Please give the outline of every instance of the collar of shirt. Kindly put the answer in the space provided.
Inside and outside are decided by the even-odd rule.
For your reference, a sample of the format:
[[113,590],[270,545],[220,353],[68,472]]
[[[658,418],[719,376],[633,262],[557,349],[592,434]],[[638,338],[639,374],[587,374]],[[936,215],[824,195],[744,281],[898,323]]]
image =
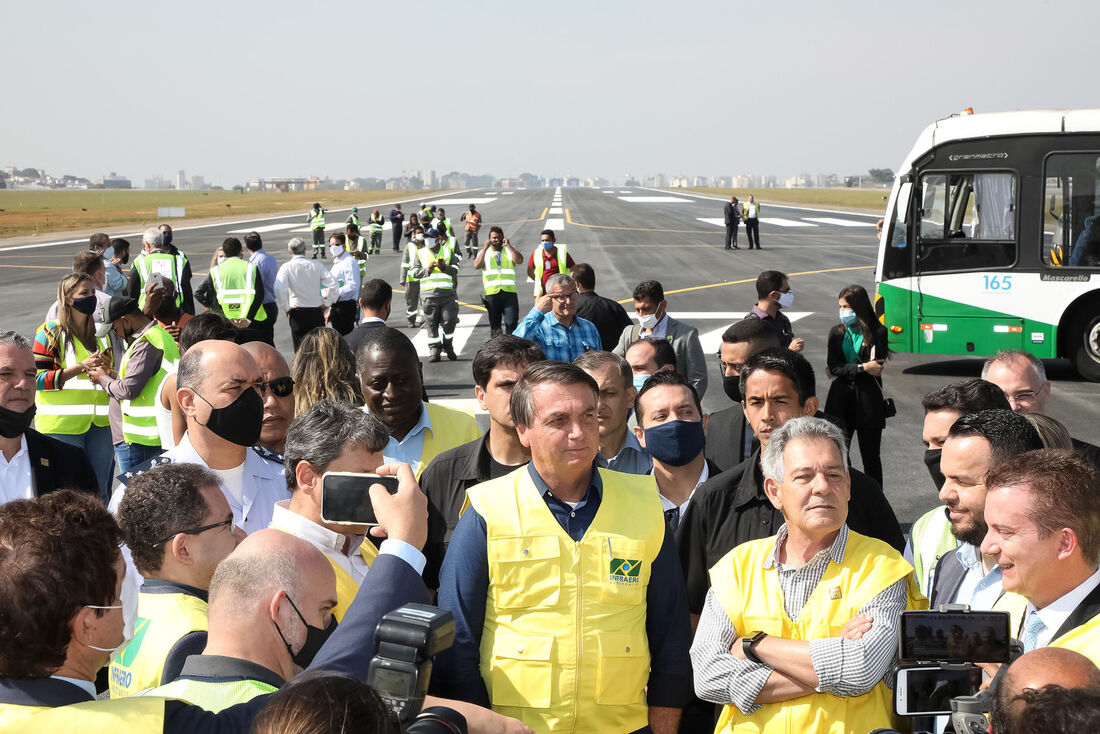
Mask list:
[[305,260],[305,256],[302,254],[294,254],[291,258],[291,260],[299,260],[297,259]]
[[[395,457],[397,461],[403,461],[410,464],[414,463],[401,458],[396,458],[405,450],[412,448],[415,444],[419,444],[422,449],[426,431],[430,431],[432,427],[427,404],[422,401],[420,415],[417,422],[400,442],[391,435],[384,453],[384,457]],[[416,451],[418,458],[421,451]]]
[[20,448],[9,461],[1,451],[0,453],[0,469],[13,465],[22,457],[27,455],[28,449],[26,434],[21,434]]
[[78,687],[82,690],[90,695],[92,700],[95,700],[96,696],[96,690],[94,682],[64,676],[54,675],[53,674],[52,679],[60,680]]
[[1032,611],[1036,610],[1045,627],[1038,635],[1036,646],[1040,647],[1049,644],[1055,634],[1089,593],[1100,584],[1100,568],[1082,583],[1058,599],[1038,611],[1035,606],[1028,602],[1024,618],[1025,622]]
[[[602,481],[596,463],[593,462],[588,490],[575,509],[580,509],[592,498],[598,500],[602,495]],[[528,472],[540,495],[545,499],[549,496],[560,502],[565,502],[554,495],[538,473],[533,461],[527,464]]]
[[[813,565],[824,559],[831,560],[839,565],[842,564],[848,536],[848,528],[846,524],[841,526],[836,537],[830,546],[816,554],[803,568]],[[767,569],[775,567],[790,567],[789,564],[780,563],[778,559],[779,549],[788,537],[788,531],[785,522],[780,528],[777,534],[771,551],[765,560],[763,567]]]
[[155,325],[158,322],[154,319],[141,328],[132,333],[133,338],[130,343],[132,345],[136,339],[145,333]]
[[[359,535],[344,535],[328,529],[289,509],[290,500],[283,500],[275,503],[270,527],[285,531],[323,550],[350,556],[359,553],[365,536]],[[348,549],[346,554],[343,552],[346,544]]]
[[[675,508],[679,510],[681,517],[690,502],[695,490],[704,482],[708,480],[710,475],[709,466],[705,460],[703,467],[698,479],[688,499],[683,503],[679,505],[674,504],[673,501],[665,497],[658,487],[658,495],[662,505],[662,510],[667,511]],[[653,469],[649,473],[653,475]]]
[[187,656],[178,677],[202,680],[228,681],[241,680],[253,680],[268,684],[279,689],[286,683],[278,674],[263,666],[247,660],[225,656],[200,654]]
[[763,490],[763,478],[760,463],[760,456],[761,450],[757,449],[746,459],[744,471],[733,495],[732,504],[733,508],[739,508],[754,502],[764,502],[771,505]]
[[178,593],[198,598],[205,602],[208,601],[208,591],[177,582],[163,579],[157,579],[147,578],[143,580],[140,590],[141,593],[156,594],[165,594]]
[[954,603],[967,604],[976,609],[991,609],[1003,593],[1001,568],[995,564],[987,574],[983,568],[980,550],[969,543],[961,543],[955,552],[956,557],[965,570],[965,574],[954,599]]
[[767,311],[760,309],[758,305],[754,305],[751,310],[753,314],[754,314],[761,319],[771,319],[773,318]]
[[363,316],[360,321],[360,325],[373,322],[376,322],[385,325],[385,320],[379,317],[367,316]]
[[618,453],[613,457],[605,457],[598,452],[596,459],[598,465],[605,468],[609,468],[609,464],[613,462],[618,462],[628,457],[632,454],[644,454],[648,456],[647,452],[641,447],[640,443],[632,430],[628,427],[624,435],[624,441]]

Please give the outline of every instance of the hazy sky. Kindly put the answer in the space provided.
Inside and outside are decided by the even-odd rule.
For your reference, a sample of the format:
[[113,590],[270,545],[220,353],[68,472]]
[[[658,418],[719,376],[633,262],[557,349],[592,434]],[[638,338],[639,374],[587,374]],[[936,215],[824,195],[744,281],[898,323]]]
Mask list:
[[1085,0],[768,1],[612,0],[561,1],[391,2],[188,0],[183,2],[41,0],[2,3],[0,23],[6,30],[0,65],[0,163],[97,178],[112,169],[140,183],[156,173],[171,178],[179,167],[226,187],[257,176],[391,176],[416,167],[514,176],[522,172],[606,176],[621,180],[624,174],[852,173],[898,165],[925,124],[970,106],[979,111],[1100,106],[1096,81],[1100,63],[1100,2]]

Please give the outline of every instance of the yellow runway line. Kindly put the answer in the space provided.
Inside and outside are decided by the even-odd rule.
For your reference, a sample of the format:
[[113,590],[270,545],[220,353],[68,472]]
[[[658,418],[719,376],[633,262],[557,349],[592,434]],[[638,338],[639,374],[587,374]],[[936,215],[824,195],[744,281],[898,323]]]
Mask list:
[[32,269],[52,269],[57,270],[72,271],[72,266],[58,266],[30,265],[0,264],[0,268],[9,268]]
[[539,219],[535,221],[540,221],[545,219],[548,212],[548,207],[545,207]]
[[[690,287],[673,290],[666,290],[665,294],[672,294],[688,292],[706,289],[740,284],[755,283],[756,277],[746,279],[716,283]],[[786,273],[789,277],[858,270],[873,269],[877,266],[871,265],[866,266],[856,266]],[[633,303],[633,299],[629,298],[618,301],[621,304]]]

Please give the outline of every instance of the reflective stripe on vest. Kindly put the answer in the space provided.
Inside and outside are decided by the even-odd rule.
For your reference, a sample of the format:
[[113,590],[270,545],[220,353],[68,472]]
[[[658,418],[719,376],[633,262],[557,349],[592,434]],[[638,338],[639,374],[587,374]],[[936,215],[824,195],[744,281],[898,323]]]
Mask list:
[[383,230],[384,220],[380,217],[375,221],[373,214],[369,221],[368,226],[368,230],[373,233],[374,232],[382,232]]
[[[428,292],[438,290],[454,290],[454,283],[450,274],[437,269],[420,276],[421,292]],[[440,246],[438,254],[433,252],[428,248],[422,248],[418,254],[421,269],[427,271],[431,264],[441,257],[446,262],[450,262],[450,254],[446,246]]]
[[419,258],[418,254],[420,248],[413,242],[409,242],[406,246],[406,258],[405,267],[407,271],[406,278],[406,283],[412,283],[419,282],[419,278],[413,277],[411,273],[412,269],[418,266]]
[[[916,587],[912,567],[893,549],[883,542],[849,531],[842,565],[831,562],[800,613],[798,623],[792,622],[785,612],[783,591],[775,568],[763,568],[775,542],[775,536],[740,544],[718,561],[710,571],[713,592],[740,636],[757,630],[788,639],[803,640],[837,637],[842,627],[876,596],[903,577],[907,584],[907,609],[927,608],[927,602]],[[745,716],[733,705],[724,706],[715,734],[733,733],[810,732],[829,734],[872,731],[877,728],[898,728],[893,713],[892,691],[881,681],[865,695],[846,697],[813,693],[794,701],[764,704],[753,714]]]
[[310,225],[312,229],[324,228],[325,224],[324,210],[313,210],[310,221]]
[[[71,435],[79,435],[87,432],[91,425],[109,426],[110,397],[103,388],[92,382],[85,373],[68,379],[61,388],[54,390],[37,390],[35,397],[36,406],[35,427],[40,433]],[[59,349],[64,355],[61,369],[73,366],[87,359],[90,355],[79,340],[68,340],[58,324],[56,332],[60,340]],[[109,337],[96,340],[99,353],[108,353],[111,348]]]
[[512,473],[468,489],[470,503],[486,522],[489,584],[480,649],[481,671],[495,712],[517,718],[537,732],[566,731],[630,732],[647,727],[647,709],[644,690],[649,676],[650,654],[646,629],[646,596],[653,562],[663,543],[665,528],[654,479],[599,469],[603,487],[600,509],[581,541],[575,543],[554,518],[524,466]]
[[492,295],[502,291],[516,293],[515,267],[507,248],[503,248],[499,254],[489,248],[486,253],[482,278],[485,295]]
[[160,366],[155,374],[150,378],[136,398],[121,401],[124,439],[127,443],[151,446],[160,446],[160,436],[156,421],[157,409],[155,403],[162,381],[176,370],[180,357],[177,344],[167,332],[154,322],[130,347],[123,358],[119,371],[119,378],[123,379],[126,375],[129,360],[138,344],[146,340],[163,354]]
[[176,296],[176,305],[180,306],[183,301],[183,296],[181,284],[183,269],[183,264],[187,261],[181,254],[179,257],[157,250],[152,252],[140,254],[134,261],[133,266],[139,273],[141,289],[138,297],[139,308],[144,308],[146,297],[144,289],[152,274],[159,274],[172,282],[175,288]]
[[[535,278],[534,295],[536,298],[544,294],[543,283],[543,277],[545,265],[544,258],[542,252],[537,252],[534,261]],[[556,245],[557,251],[558,273],[560,274],[568,272],[567,263],[567,250],[564,244]]]
[[216,713],[235,705],[248,702],[257,696],[277,691],[278,689],[265,682],[248,679],[244,680],[210,681],[190,679],[181,677],[169,683],[150,690],[146,695],[182,700],[211,712]]
[[193,595],[181,593],[152,593],[141,591],[138,597],[138,615],[134,624],[134,637],[111,663],[109,673],[110,694],[112,698],[122,698],[160,685],[165,662],[170,651],[182,637],[192,632],[208,630],[207,602]]
[[7,734],[41,734],[45,732],[79,732],[83,734],[144,734],[164,732],[164,699],[155,697],[83,702],[76,704],[53,707],[32,707],[9,704],[0,704],[0,730]]
[[[210,276],[215,288],[217,300],[225,316],[230,319],[246,318],[256,296],[256,278],[258,271],[257,266],[235,257],[227,260],[211,269]],[[256,320],[261,321],[267,317],[261,304],[254,316]]]

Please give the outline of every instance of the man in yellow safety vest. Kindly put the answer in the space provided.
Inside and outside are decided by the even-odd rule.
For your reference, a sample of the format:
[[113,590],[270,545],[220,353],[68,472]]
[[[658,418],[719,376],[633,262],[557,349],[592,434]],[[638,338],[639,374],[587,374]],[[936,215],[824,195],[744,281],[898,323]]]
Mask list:
[[316,259],[319,252],[322,259],[326,259],[325,246],[325,215],[326,211],[322,208],[320,203],[314,203],[312,210],[307,216],[306,220],[312,233],[313,254],[312,259]]
[[511,334],[515,329],[519,321],[515,266],[523,261],[523,255],[512,246],[499,226],[491,226],[488,242],[479,251],[474,260],[474,268],[482,271],[483,294],[482,301],[486,307],[492,337],[504,333]]

